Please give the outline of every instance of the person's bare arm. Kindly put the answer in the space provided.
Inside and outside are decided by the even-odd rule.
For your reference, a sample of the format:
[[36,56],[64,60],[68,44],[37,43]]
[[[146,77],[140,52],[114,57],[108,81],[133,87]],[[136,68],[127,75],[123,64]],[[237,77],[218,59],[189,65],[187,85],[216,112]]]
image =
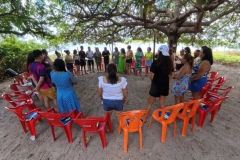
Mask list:
[[181,79],[186,72],[186,67],[184,65],[180,70],[178,75],[174,77],[176,78],[175,79],[179,80],[180,79]]
[[102,97],[103,89],[98,87],[98,94],[101,100],[104,99]]
[[209,62],[208,61],[204,61],[200,63],[202,64],[199,65],[198,71],[198,74],[194,76],[191,77],[189,81],[191,82],[192,81],[197,80],[203,77],[204,74],[209,70],[210,66]]
[[154,73],[152,72],[150,72],[150,80],[153,80],[154,76]]
[[128,90],[127,85],[126,88],[123,89],[123,100],[125,104],[127,102]]
[[42,84],[43,84],[45,76],[44,78],[44,76],[40,76],[39,80],[36,86],[36,91],[39,91]]

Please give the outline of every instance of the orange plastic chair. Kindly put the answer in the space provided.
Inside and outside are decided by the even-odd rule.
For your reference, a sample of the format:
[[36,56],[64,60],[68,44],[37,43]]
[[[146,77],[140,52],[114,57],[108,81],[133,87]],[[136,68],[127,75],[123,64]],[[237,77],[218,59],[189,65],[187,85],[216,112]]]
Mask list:
[[82,136],[84,144],[85,149],[87,146],[85,133],[87,132],[92,133],[99,133],[99,135],[101,139],[103,148],[105,148],[107,146],[106,143],[106,125],[108,125],[110,132],[113,132],[112,127],[110,116],[108,112],[107,111],[105,117],[90,117],[84,118],[83,114],[80,112],[77,116],[73,121],[79,125],[82,129]]
[[200,105],[200,104],[203,100],[204,99],[201,99],[197,100],[193,100],[189,102],[185,103],[184,107],[182,111],[182,112],[177,115],[178,118],[183,120],[184,121],[182,131],[182,136],[185,136],[188,128],[188,124],[190,119],[192,118],[192,132],[194,131],[194,127],[196,119],[196,114],[197,110]]
[[[59,127],[64,129],[68,139],[69,144],[70,143],[72,143],[72,132],[71,130],[73,121],[71,120],[74,119],[77,113],[77,111],[75,110],[67,114],[56,113],[55,109],[54,108],[50,108],[45,112],[39,112],[39,114],[47,120],[51,128],[52,133],[54,141],[56,140],[54,129],[54,127]],[[62,121],[64,119],[68,119],[66,118],[70,118],[65,125]]]
[[142,66],[140,67],[145,68],[146,66],[146,59],[144,58],[142,58]]
[[219,74],[217,73],[219,72],[211,71],[213,72],[209,72],[209,76],[207,81],[210,82],[212,82],[217,79]]
[[142,150],[142,127],[143,123],[142,120],[144,115],[148,113],[148,111],[146,110],[132,110],[134,111],[123,112],[120,114],[120,118],[118,130],[118,134],[120,134],[122,129],[124,132],[124,152],[127,152],[128,144],[128,132],[139,132],[140,150]]
[[173,137],[175,137],[176,127],[176,118],[180,110],[184,107],[184,103],[179,103],[181,104],[178,104],[161,109],[158,109],[154,111],[150,120],[149,125],[149,129],[150,127],[152,122],[152,118],[153,118],[158,122],[162,124],[162,131],[161,142],[165,142],[167,130],[167,125],[173,123],[174,123]]
[[135,68],[135,60],[132,60],[131,67],[131,68],[133,71],[134,75],[136,75],[136,72],[134,66]]
[[[25,133],[27,132],[26,125],[26,123],[28,127],[31,134],[31,135],[36,137],[36,134],[35,125],[37,121],[41,121],[41,116],[39,115],[33,119],[29,121],[29,120],[25,119],[27,118],[25,117],[31,113],[41,111],[41,109],[37,108],[33,109],[31,105],[27,104],[25,104],[20,106],[14,107],[7,107],[6,105],[5,109],[6,109],[17,115],[20,123],[21,123],[23,129]],[[26,110],[24,109],[28,109],[28,112],[24,113],[23,114],[23,110]]]

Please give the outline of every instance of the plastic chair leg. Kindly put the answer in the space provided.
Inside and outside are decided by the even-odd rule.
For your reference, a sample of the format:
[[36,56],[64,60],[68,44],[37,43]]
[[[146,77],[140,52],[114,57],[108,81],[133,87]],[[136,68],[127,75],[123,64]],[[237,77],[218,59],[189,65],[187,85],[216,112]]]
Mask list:
[[152,116],[150,119],[150,121],[148,127],[149,129],[151,126],[152,120]]
[[142,130],[143,129],[139,128],[139,138],[140,150],[142,150]]
[[120,134],[122,130],[121,127],[121,121],[119,121],[118,130],[118,134]]
[[56,141],[55,133],[54,130],[54,126],[51,125],[51,129],[54,141]]
[[212,123],[214,118],[216,114],[218,109],[215,109],[215,110],[211,112],[211,117],[210,122]]
[[109,116],[108,115],[107,124],[110,132],[113,133],[112,122],[111,121],[111,117]]
[[64,128],[67,138],[68,138],[68,142],[71,143],[72,143],[72,135],[71,128],[71,124],[68,125],[67,124]]
[[124,130],[124,152],[126,153],[127,152],[128,144],[128,131],[126,130]]
[[105,128],[103,131],[102,129],[99,133],[101,140],[103,148],[107,147],[106,146],[106,141]]
[[162,134],[160,140],[161,138],[161,142],[165,142],[167,130],[167,124],[163,123],[162,126]]
[[27,131],[25,121],[23,121],[19,120],[21,124],[24,131],[25,134]]
[[174,124],[172,125],[174,125],[173,132],[173,136],[175,139],[176,131],[176,120],[174,120]]
[[27,125],[29,129],[31,135],[35,137],[36,137],[36,131],[35,127],[36,121],[33,120],[31,121],[26,122]]
[[192,123],[192,132],[194,132],[194,128],[196,119],[196,114],[194,114],[191,121]]
[[82,136],[84,144],[84,147],[87,148],[86,140],[85,133],[85,132],[82,128]]
[[182,136],[185,136],[188,128],[189,118],[185,117],[187,118],[184,118],[183,127],[182,132]]
[[207,114],[207,112],[201,112],[199,115],[199,120],[198,127],[202,128],[203,125]]

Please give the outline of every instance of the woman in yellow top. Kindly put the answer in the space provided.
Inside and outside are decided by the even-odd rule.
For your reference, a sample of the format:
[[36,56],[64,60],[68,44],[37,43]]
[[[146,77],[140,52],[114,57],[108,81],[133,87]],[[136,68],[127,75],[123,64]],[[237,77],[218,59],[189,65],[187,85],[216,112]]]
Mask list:
[[146,67],[145,74],[147,75],[151,66],[151,65],[153,61],[153,53],[151,51],[151,47],[148,47],[147,50],[147,54],[146,52],[144,57],[146,58],[146,62],[145,63]]

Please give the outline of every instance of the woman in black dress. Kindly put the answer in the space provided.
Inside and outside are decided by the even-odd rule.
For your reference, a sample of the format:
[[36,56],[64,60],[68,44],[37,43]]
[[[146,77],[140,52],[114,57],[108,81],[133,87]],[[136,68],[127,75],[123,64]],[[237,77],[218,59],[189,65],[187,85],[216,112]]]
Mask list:
[[[157,60],[154,61],[151,66],[150,71],[151,87],[149,93],[148,101],[146,109],[150,112],[152,105],[157,97],[159,98],[159,102],[160,108],[164,108],[165,106],[165,100],[169,93],[169,78],[172,74],[174,70],[173,65],[173,63],[169,53],[169,49],[167,45],[161,45],[158,50],[158,55]],[[147,115],[146,114],[144,121],[146,121],[147,117]]]

